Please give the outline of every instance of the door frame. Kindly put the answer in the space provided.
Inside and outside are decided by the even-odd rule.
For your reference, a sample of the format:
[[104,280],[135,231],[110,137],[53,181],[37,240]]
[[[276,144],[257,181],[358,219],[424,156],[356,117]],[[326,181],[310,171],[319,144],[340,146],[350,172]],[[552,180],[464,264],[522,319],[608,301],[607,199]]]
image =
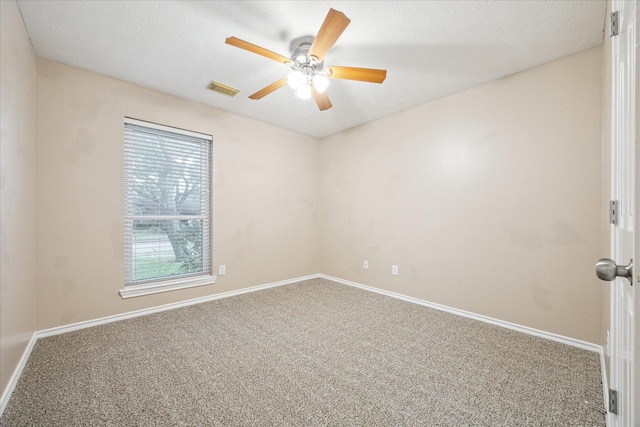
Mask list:
[[[640,121],[638,117],[640,110],[640,93],[638,89],[640,81],[640,71],[636,60],[640,52],[638,48],[640,17],[640,8],[636,3],[634,16],[630,17],[635,21],[633,29],[635,46],[631,47],[632,53],[628,58],[633,67],[635,92],[623,87],[624,91],[619,92],[618,69],[615,41],[617,37],[625,37],[627,17],[621,14],[619,34],[610,42],[611,54],[609,61],[611,92],[610,105],[604,108],[610,108],[610,134],[604,136],[610,138],[611,167],[610,174],[610,199],[615,201],[618,163],[614,138],[625,127],[624,122],[620,128],[616,128],[617,121],[623,120],[635,133],[634,156],[631,160],[635,168],[634,191],[631,197],[635,199],[633,214],[633,235],[631,239],[631,255],[634,260],[634,273],[631,279],[632,289],[626,289],[629,285],[626,279],[617,279],[610,285],[610,304],[609,329],[613,338],[607,345],[614,344],[609,349],[609,386],[613,388],[624,386],[625,382],[615,385],[621,378],[614,378],[614,364],[620,370],[624,364],[625,355],[618,355],[615,346],[615,341],[621,337],[615,333],[621,327],[616,323],[621,320],[620,314],[626,311],[617,306],[618,293],[625,287],[623,292],[630,291],[633,299],[634,320],[631,326],[631,347],[626,355],[628,362],[629,376],[623,375],[624,380],[631,382],[629,390],[633,396],[629,399],[621,400],[621,404],[628,404],[630,408],[620,408],[620,410],[629,409],[631,425],[636,425],[639,420],[640,410],[634,408],[640,408],[640,383],[638,376],[640,372],[640,294],[640,267],[637,259],[640,255],[640,186],[638,182],[640,175],[640,150],[638,146],[638,136],[640,136]],[[618,240],[617,231],[612,224],[609,239],[611,257],[618,263],[626,264],[628,259],[617,259],[618,249],[625,246]],[[630,99],[634,104],[631,117],[617,116],[615,104],[625,99]],[[608,0],[607,22],[610,26],[610,12],[620,11],[624,10],[623,5],[629,0]],[[611,412],[607,412],[607,425],[614,427],[621,425],[622,420]],[[609,410],[608,397],[608,390],[605,391],[606,406]],[[604,383],[606,388],[606,372],[603,371]],[[609,37],[609,28],[604,37]],[[618,356],[619,363],[613,357]]]

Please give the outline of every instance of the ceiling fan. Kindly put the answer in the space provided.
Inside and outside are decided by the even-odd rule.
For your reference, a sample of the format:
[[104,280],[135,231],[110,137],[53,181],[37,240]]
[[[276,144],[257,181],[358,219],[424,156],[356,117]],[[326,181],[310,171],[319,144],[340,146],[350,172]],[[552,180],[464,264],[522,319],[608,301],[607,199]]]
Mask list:
[[341,12],[330,9],[322,25],[315,38],[311,36],[301,37],[291,43],[292,57],[288,58],[279,54],[235,37],[230,37],[225,40],[227,44],[255,53],[289,66],[292,70],[288,77],[280,79],[249,96],[250,99],[257,100],[288,84],[295,90],[298,97],[305,99],[313,98],[321,111],[329,109],[332,105],[325,91],[329,83],[329,78],[361,81],[365,82],[382,83],[386,77],[386,70],[337,66],[330,66],[323,70],[324,57],[332,47],[351,21]]

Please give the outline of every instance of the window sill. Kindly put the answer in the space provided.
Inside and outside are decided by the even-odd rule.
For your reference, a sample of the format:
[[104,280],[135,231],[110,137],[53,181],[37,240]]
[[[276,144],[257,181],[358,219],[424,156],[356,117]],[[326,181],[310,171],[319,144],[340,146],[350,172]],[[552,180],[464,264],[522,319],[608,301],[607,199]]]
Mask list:
[[207,275],[193,278],[179,279],[168,281],[159,282],[151,284],[141,285],[131,285],[119,291],[120,295],[123,299],[153,294],[170,291],[206,285],[213,284],[215,283],[217,276]]

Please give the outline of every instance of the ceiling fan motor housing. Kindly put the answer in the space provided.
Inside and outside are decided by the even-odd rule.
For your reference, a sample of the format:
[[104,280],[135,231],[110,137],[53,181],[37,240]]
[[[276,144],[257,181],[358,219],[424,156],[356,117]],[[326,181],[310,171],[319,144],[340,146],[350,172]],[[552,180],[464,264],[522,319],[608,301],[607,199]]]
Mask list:
[[310,67],[316,71],[322,71],[324,61],[319,61],[314,57],[309,57],[308,53],[314,41],[314,36],[304,36],[295,39],[290,43],[291,57],[293,63],[292,68],[303,71],[305,67]]

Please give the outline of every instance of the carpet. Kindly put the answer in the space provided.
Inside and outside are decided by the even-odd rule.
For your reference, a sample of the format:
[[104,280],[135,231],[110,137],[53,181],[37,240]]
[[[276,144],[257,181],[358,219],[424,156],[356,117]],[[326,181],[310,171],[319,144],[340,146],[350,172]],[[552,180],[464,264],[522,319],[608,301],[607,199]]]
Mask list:
[[38,340],[0,421],[0,426],[549,426],[605,426],[599,354],[322,279],[315,279],[84,329]]

